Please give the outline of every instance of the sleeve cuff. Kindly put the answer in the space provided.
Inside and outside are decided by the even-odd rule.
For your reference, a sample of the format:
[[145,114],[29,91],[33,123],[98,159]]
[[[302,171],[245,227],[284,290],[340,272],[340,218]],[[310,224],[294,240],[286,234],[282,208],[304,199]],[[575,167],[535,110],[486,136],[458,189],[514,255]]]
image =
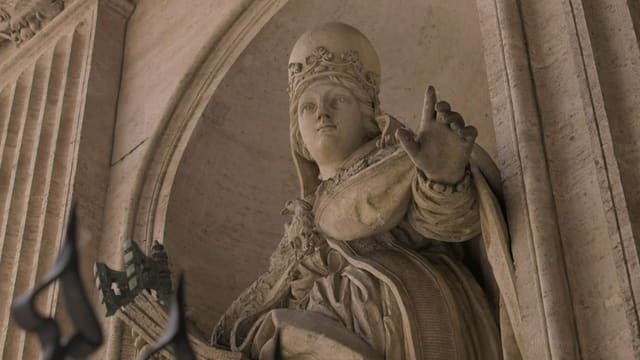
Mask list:
[[418,181],[422,189],[428,189],[435,193],[440,194],[451,194],[466,191],[469,187],[471,183],[471,173],[468,167],[465,170],[464,177],[458,182],[454,184],[448,184],[437,182],[427,178],[427,177],[421,170],[417,169],[418,177]]

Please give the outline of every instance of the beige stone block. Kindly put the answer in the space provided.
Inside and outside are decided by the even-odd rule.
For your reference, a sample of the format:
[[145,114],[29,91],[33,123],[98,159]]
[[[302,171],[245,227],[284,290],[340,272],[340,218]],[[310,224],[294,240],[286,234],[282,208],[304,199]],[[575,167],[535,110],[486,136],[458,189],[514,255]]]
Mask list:
[[190,81],[194,70],[200,63],[205,55],[233,22],[250,1],[225,0],[212,2],[204,0],[174,1],[158,1],[149,0],[138,2],[134,13],[127,25],[127,48],[125,52],[117,123],[115,131],[116,137],[112,161],[116,162],[147,138],[156,134],[175,105],[186,83]]

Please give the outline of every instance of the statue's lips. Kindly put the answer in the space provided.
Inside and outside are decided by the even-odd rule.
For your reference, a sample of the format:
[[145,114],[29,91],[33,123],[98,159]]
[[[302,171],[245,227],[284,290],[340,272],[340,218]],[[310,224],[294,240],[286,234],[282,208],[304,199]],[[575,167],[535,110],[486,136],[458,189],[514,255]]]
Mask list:
[[322,132],[333,131],[337,129],[336,125],[328,124],[327,125],[323,125],[317,128],[317,132]]

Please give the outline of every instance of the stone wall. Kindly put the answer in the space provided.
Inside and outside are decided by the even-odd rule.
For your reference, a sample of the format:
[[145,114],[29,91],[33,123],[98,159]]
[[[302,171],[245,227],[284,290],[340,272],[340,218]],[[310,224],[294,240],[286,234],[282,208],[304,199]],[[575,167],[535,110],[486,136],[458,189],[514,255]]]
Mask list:
[[[186,270],[191,318],[205,336],[222,309],[262,268],[281,231],[280,206],[298,192],[288,153],[286,75],[287,52],[299,33],[314,24],[331,20],[350,22],[370,37],[382,57],[383,109],[415,126],[425,83],[432,83],[481,133],[479,140],[496,159],[502,172],[506,213],[512,240],[527,359],[640,359],[640,336],[637,301],[640,288],[637,245],[640,228],[639,159],[640,65],[638,1],[613,0],[596,2],[536,0],[421,1],[383,1],[223,0],[139,0],[134,4],[124,0],[84,1],[75,0],[41,21],[39,32],[17,30],[0,21],[0,350],[3,359],[36,358],[38,342],[15,328],[8,315],[11,298],[34,285],[54,258],[70,202],[78,201],[81,222],[94,239],[82,244],[84,280],[91,284],[91,266],[95,259],[119,267],[123,240],[133,239],[148,249],[153,239],[165,241],[174,270]],[[107,344],[94,358],[125,359],[134,357],[135,349],[129,330],[112,319],[104,322]],[[41,300],[42,311],[59,314],[56,289]],[[24,6],[12,16],[29,16]]]
[[640,105],[636,90],[640,84],[636,2],[612,1],[593,2],[573,1],[524,1],[479,0],[478,5],[482,27],[496,135],[499,164],[502,172],[508,218],[512,239],[528,357],[538,359],[573,358],[598,359],[603,358],[628,359],[640,357],[637,297],[640,289],[638,259],[637,177],[638,151],[637,115]]
[[[39,343],[34,335],[27,336],[10,318],[10,307],[14,297],[27,291],[43,278],[56,256],[72,199],[81,200],[76,188],[75,176],[86,176],[96,165],[86,164],[78,171],[79,156],[84,124],[84,113],[96,23],[97,1],[55,1],[35,7],[33,3],[23,2],[0,4],[3,12],[8,14],[3,29],[14,36],[0,42],[0,359],[31,359],[39,357]],[[38,309],[45,315],[59,314],[61,306],[56,286],[47,289],[37,300]],[[101,222],[101,214],[89,219],[82,205],[82,219],[87,225]],[[99,157],[100,149],[95,149],[91,157]],[[86,278],[90,281],[90,273],[87,267]],[[90,263],[90,252],[82,251],[89,256],[86,260]],[[88,206],[99,206],[99,198],[97,203]],[[110,149],[110,140],[105,146]]]

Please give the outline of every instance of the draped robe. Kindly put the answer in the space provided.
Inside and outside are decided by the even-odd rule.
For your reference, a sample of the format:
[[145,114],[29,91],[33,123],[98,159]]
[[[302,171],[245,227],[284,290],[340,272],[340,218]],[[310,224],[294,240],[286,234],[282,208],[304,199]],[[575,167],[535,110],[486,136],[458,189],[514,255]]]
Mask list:
[[490,190],[480,171],[469,171],[456,187],[442,187],[430,182],[420,171],[416,170],[404,152],[396,147],[378,148],[373,141],[362,146],[333,178],[321,182],[313,197],[305,199],[313,204],[312,217],[319,245],[302,257],[295,255],[287,235],[272,256],[270,269],[255,281],[231,306],[214,329],[212,342],[244,353],[253,359],[500,359],[502,355],[495,304],[491,305],[477,278],[468,270],[465,242],[476,237],[487,228],[503,227],[498,240],[504,242],[504,225]]

